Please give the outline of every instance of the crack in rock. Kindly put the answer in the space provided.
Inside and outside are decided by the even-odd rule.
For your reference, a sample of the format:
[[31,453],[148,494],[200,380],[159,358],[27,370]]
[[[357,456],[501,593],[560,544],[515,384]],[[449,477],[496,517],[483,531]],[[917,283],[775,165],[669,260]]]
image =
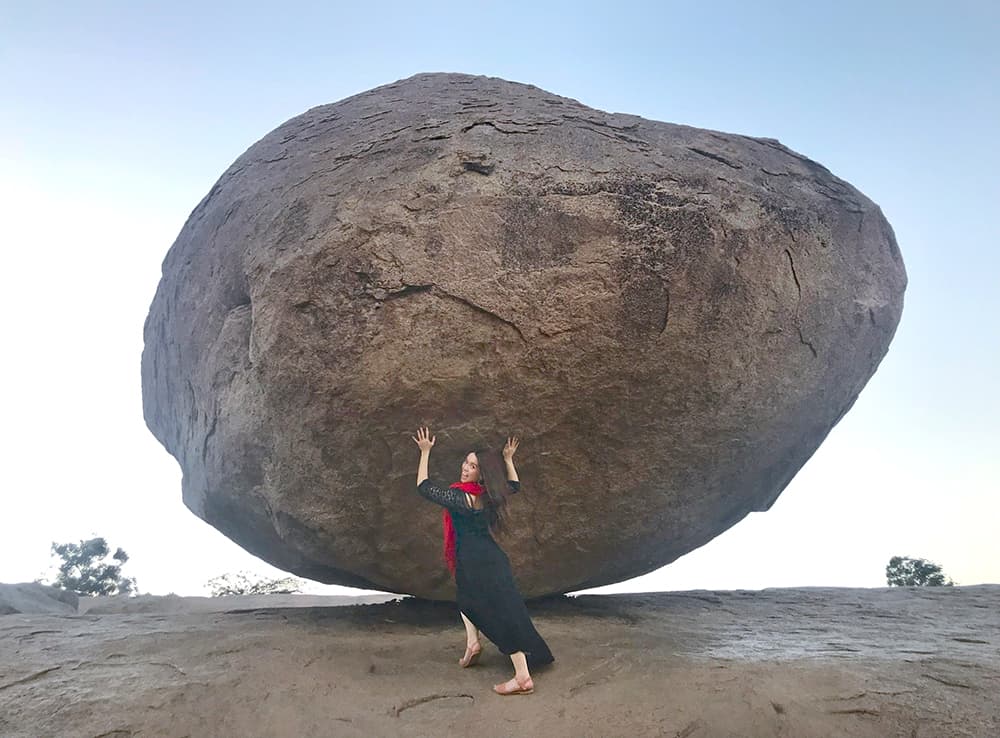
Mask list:
[[473,695],[466,693],[445,693],[443,694],[435,694],[406,701],[401,706],[394,708],[394,713],[395,717],[399,717],[403,712],[414,707],[433,701],[444,699],[467,699],[472,702],[476,701]]
[[[532,127],[527,130],[514,130],[502,128],[498,124],[491,121],[478,121],[462,128],[460,132],[464,133],[480,126],[489,126],[502,133],[507,134],[531,134],[537,132],[537,128]],[[502,121],[501,123],[505,122],[511,125],[518,125],[527,127],[530,124],[522,124],[511,121]]]
[[34,673],[23,678],[0,686],[0,691],[22,684],[28,683],[36,680],[49,673],[57,670],[61,668],[60,666],[55,666]]
[[700,720],[694,720],[675,734],[675,738],[688,738],[696,731],[702,727]]
[[967,689],[973,689],[971,685],[959,682],[950,681],[927,673],[923,673],[922,676],[945,685],[948,686]]
[[515,330],[523,342],[528,343],[528,342],[519,326],[514,323],[479,305],[467,299],[449,292],[437,286],[434,292],[466,305],[479,312],[483,313]]
[[719,162],[733,169],[741,169],[743,168],[742,164],[736,163],[733,162],[720,155],[694,147],[686,147],[692,152]]
[[814,358],[818,357],[818,353],[813,343],[805,338],[799,320],[799,315],[802,293],[801,285],[796,271],[792,254],[789,249],[785,249],[785,253],[788,259],[792,276],[797,289],[797,298],[795,312],[795,317],[796,327],[800,343],[801,343],[809,348]]
[[494,171],[496,165],[490,164],[485,164],[473,161],[463,161],[462,164],[464,170],[469,171],[488,176]]

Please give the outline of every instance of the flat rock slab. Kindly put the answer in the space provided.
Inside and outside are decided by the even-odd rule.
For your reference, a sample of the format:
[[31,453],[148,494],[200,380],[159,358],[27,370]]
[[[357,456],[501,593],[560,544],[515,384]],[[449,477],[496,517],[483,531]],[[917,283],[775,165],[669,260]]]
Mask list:
[[661,567],[711,539],[753,511],[766,510],[854,402],[884,356],[902,311],[906,274],[892,230],[876,204],[827,169],[774,140],[711,131],[597,110],[529,85],[458,74],[426,74],[309,110],[266,135],[232,165],[193,212],[170,250],[145,328],[142,379],[146,423],[183,468],[183,499],[189,508],[245,548],[282,569],[319,581],[444,600],[455,594],[440,555],[440,515],[415,494],[415,428],[429,424],[438,435],[430,475],[444,484],[457,479],[461,459],[476,445],[500,449],[507,433],[524,439],[518,457],[524,491],[511,504],[512,530],[505,544],[524,596],[535,597],[625,580]]
[[424,736],[429,735],[508,736],[513,733],[562,737],[632,735],[826,738],[830,736],[925,738],[1000,736],[1000,585],[931,589],[779,589],[756,592],[694,592],[561,598],[532,603],[532,615],[556,656],[556,664],[536,674],[536,694],[513,702],[490,693],[491,685],[509,677],[510,662],[487,643],[482,663],[468,670],[457,667],[465,636],[453,605],[411,599],[368,606],[259,609],[243,612],[0,617],[0,736],[30,738],[40,735],[123,736]]
[[19,613],[37,613],[72,614],[77,612],[79,598],[77,594],[55,587],[32,582],[26,583],[0,584],[0,615]]
[[217,597],[183,597],[175,595],[159,596],[153,595],[99,597],[81,597],[76,611],[80,614],[127,614],[150,613],[154,614],[177,613],[191,614],[196,613],[243,611],[266,608],[301,607],[328,607],[342,605],[359,605],[385,602],[396,598],[392,595],[338,596],[295,594],[287,595],[262,594],[258,595],[236,595]]

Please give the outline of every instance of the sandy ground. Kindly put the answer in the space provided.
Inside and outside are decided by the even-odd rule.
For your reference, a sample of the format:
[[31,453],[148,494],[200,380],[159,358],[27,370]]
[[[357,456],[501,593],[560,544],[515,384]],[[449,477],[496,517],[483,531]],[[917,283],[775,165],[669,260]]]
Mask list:
[[529,605],[537,626],[556,654],[556,663],[536,673],[534,695],[502,698],[492,693],[491,685],[510,677],[509,660],[487,644],[481,664],[463,671],[455,664],[463,649],[463,635],[454,606],[406,599],[378,604],[329,606],[289,597],[196,601],[186,611],[180,598],[146,598],[145,602],[108,603],[74,616],[10,614],[0,617],[0,737],[56,736],[119,738],[135,736],[546,736],[666,736],[686,738],[717,736],[897,736],[931,738],[1000,736],[1000,585],[905,590],[781,589],[758,592],[697,592],[558,598]]

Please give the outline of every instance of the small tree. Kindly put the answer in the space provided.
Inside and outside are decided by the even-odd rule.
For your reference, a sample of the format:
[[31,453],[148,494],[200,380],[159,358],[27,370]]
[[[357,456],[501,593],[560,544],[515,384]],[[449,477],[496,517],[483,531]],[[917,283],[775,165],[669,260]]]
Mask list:
[[251,578],[245,571],[237,574],[224,574],[209,580],[206,584],[214,597],[223,596],[253,594],[290,594],[300,592],[303,585],[302,581],[293,577],[274,579]]
[[955,583],[949,578],[945,577],[940,566],[926,560],[907,557],[893,556],[886,568],[887,582],[889,586],[951,586]]
[[51,544],[52,554],[61,560],[53,585],[79,594],[92,596],[101,595],[132,594],[136,593],[136,579],[122,576],[121,569],[129,557],[122,548],[118,548],[108,561],[110,550],[106,541],[102,536],[74,543]]

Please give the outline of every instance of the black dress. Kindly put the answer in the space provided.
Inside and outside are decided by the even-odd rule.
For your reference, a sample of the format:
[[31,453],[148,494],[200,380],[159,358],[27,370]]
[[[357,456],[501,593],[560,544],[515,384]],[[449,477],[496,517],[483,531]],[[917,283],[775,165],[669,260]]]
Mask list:
[[[471,508],[465,494],[460,489],[442,488],[425,479],[418,487],[419,493],[428,500],[446,508],[451,515],[456,535],[456,574],[457,603],[461,612],[506,655],[524,651],[529,668],[554,662],[552,653],[533,625],[523,599],[514,581],[508,557],[492,538],[484,511]],[[519,491],[519,482],[507,481],[513,492]]]

